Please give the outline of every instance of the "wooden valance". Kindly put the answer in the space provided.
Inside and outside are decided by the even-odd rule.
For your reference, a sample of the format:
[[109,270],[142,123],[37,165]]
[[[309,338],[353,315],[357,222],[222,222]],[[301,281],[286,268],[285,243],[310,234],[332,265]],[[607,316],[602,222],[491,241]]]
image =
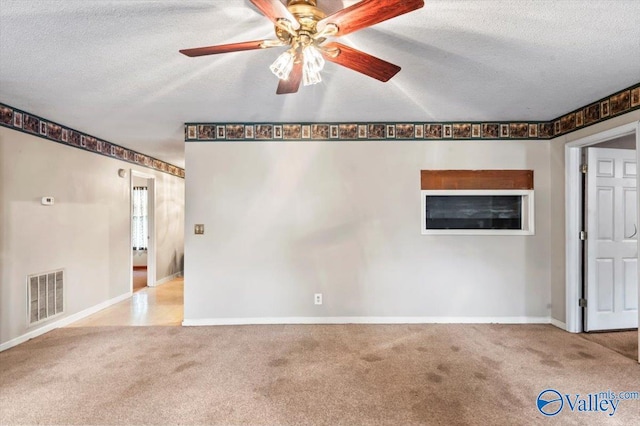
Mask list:
[[510,189],[527,190],[533,190],[533,170],[421,170],[421,190],[506,190]]

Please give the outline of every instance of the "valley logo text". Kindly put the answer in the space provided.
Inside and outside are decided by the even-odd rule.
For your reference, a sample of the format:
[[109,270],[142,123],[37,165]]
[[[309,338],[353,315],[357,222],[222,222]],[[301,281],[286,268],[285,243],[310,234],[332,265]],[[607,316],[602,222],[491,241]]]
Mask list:
[[603,392],[584,394],[564,394],[554,389],[545,389],[537,396],[537,408],[543,415],[551,417],[560,413],[563,409],[567,409],[572,412],[587,413],[605,413],[609,416],[615,415],[621,401],[626,400],[640,400],[640,392],[636,391],[620,392],[617,393],[610,390]]

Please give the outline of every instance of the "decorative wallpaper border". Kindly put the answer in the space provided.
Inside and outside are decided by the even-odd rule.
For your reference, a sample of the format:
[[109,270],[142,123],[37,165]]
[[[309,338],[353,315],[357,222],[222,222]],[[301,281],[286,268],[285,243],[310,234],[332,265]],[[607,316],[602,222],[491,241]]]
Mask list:
[[169,174],[183,179],[185,175],[184,169],[127,148],[102,140],[90,135],[42,118],[4,104],[0,102],[0,126],[23,132],[49,140],[134,164],[140,166],[145,167]]
[[405,140],[547,140],[578,130],[640,108],[640,83],[550,121],[538,122],[527,121],[453,122],[388,122],[306,123],[213,123],[195,122],[185,123],[185,142],[274,141],[382,141]]
[[577,109],[553,120],[554,136],[560,136],[600,122],[605,121],[614,117],[640,108],[640,83],[615,93],[583,107]]

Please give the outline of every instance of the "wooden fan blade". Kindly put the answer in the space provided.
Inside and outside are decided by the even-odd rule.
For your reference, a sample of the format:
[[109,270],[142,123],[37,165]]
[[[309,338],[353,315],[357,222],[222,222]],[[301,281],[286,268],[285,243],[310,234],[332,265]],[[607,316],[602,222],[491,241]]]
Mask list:
[[335,56],[330,53],[325,52],[323,48],[322,54],[325,60],[338,64],[376,79],[380,81],[385,82],[390,79],[402,69],[398,66],[390,63],[363,52],[333,41],[325,46],[327,50],[339,49],[339,53]]
[[263,48],[274,47],[269,45],[264,45],[265,40],[259,40],[255,41],[251,41],[204,47],[180,50],[179,52],[187,56],[192,57],[232,52],[258,49]]
[[300,29],[300,24],[283,3],[279,0],[251,0],[252,3],[268,18],[275,24],[278,25],[278,19],[285,19],[289,21],[294,30]]
[[338,28],[337,36],[345,35],[361,29],[418,9],[424,6],[424,0],[364,0],[341,10],[320,20],[317,25],[319,32],[328,24],[335,24]]
[[277,94],[284,94],[295,93],[298,91],[302,78],[303,73],[302,70],[302,61],[296,61],[290,74],[288,80],[280,80],[276,93]]

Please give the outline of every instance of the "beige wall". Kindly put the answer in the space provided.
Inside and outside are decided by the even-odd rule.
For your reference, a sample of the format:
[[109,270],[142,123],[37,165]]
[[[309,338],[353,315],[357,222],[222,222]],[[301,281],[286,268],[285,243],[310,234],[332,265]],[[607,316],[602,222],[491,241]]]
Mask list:
[[[0,345],[47,325],[47,322],[34,328],[27,327],[26,310],[26,275],[64,267],[66,274],[66,305],[64,318],[128,293],[130,289],[131,259],[130,230],[130,177],[120,178],[117,173],[119,168],[138,170],[156,176],[157,216],[157,280],[181,271],[183,255],[184,181],[175,177],[8,129],[0,128],[0,255]],[[44,196],[55,196],[54,206],[41,206],[40,199]]]
[[[364,317],[375,320],[404,317],[462,320],[534,321],[550,317],[550,220],[549,141],[306,142],[187,143],[186,213],[185,322],[189,324],[262,320],[280,322]],[[535,236],[425,236],[420,234],[420,169],[533,169],[535,173]],[[205,224],[205,235],[192,235],[195,223]],[[324,305],[313,304],[313,293],[324,293]]]

